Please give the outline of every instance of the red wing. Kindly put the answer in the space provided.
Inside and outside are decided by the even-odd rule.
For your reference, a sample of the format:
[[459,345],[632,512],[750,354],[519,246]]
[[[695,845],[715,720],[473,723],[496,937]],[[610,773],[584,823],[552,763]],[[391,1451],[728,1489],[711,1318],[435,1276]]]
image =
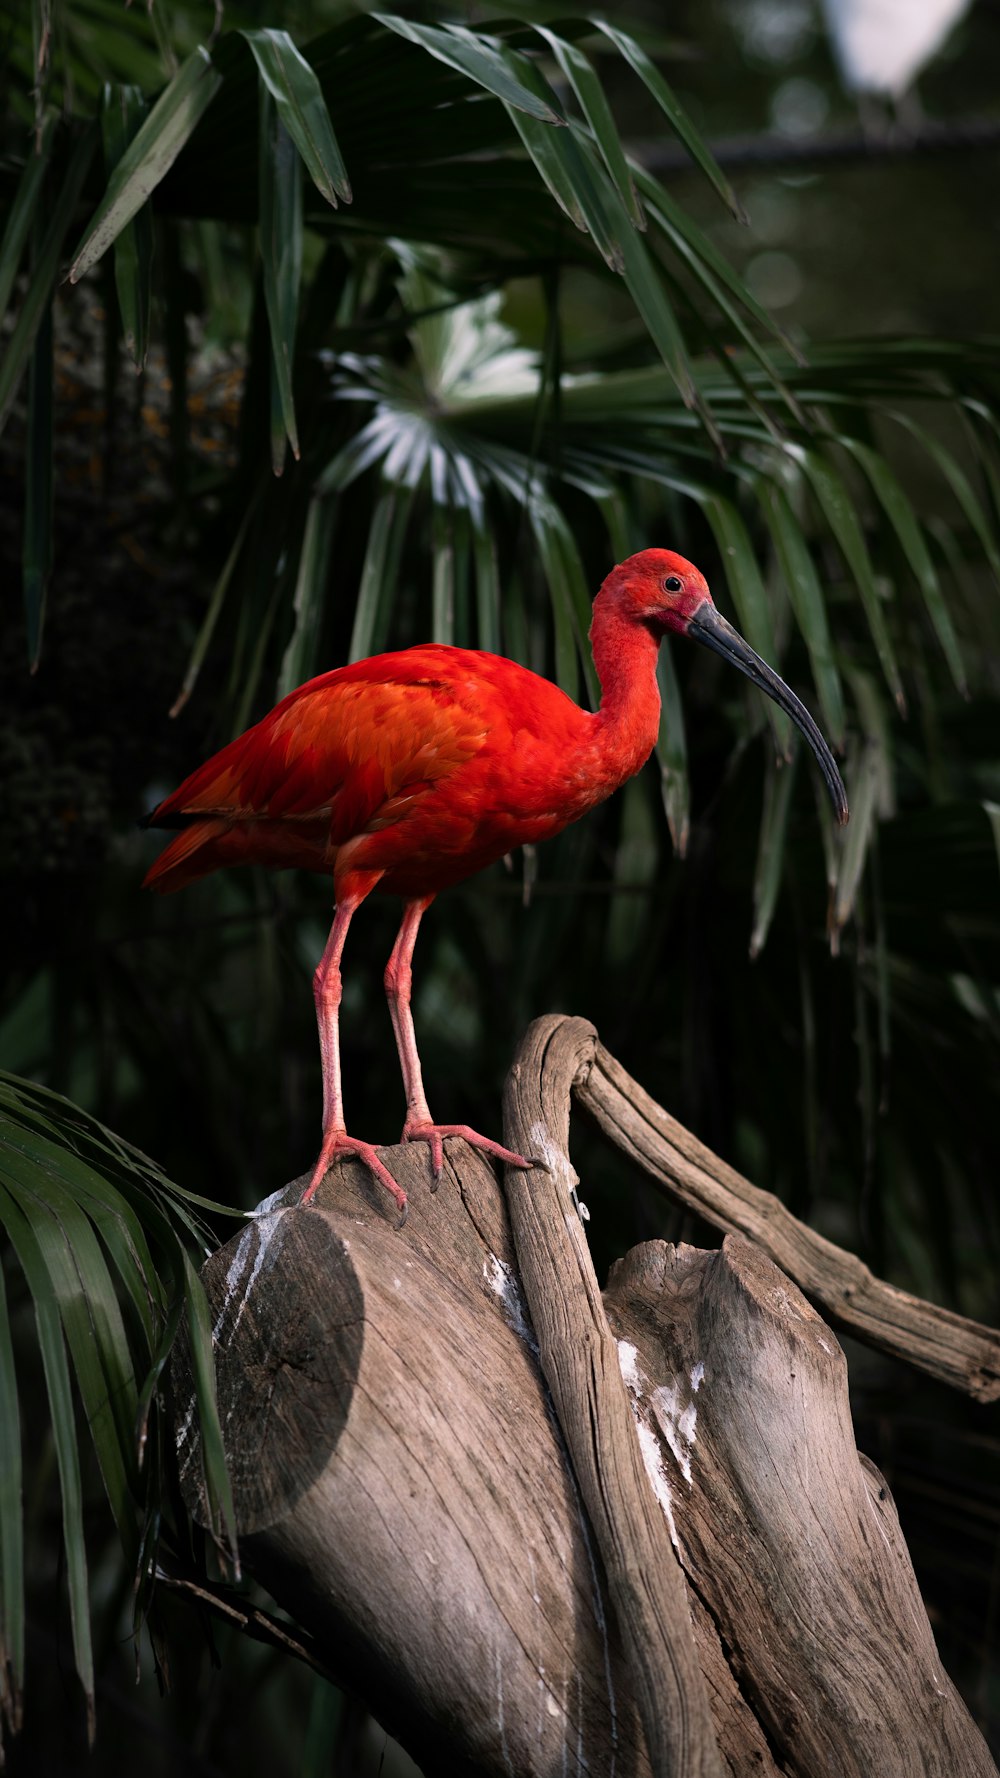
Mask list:
[[[410,788],[442,779],[475,754],[487,732],[481,714],[461,704],[443,680],[358,677],[359,668],[347,668],[321,677],[291,695],[257,725],[206,762],[157,808],[151,823],[169,825],[171,817],[199,815],[227,820],[297,822],[319,818],[330,821],[330,839],[336,845],[374,824],[393,819],[392,803]],[[376,662],[359,663],[370,672]]]

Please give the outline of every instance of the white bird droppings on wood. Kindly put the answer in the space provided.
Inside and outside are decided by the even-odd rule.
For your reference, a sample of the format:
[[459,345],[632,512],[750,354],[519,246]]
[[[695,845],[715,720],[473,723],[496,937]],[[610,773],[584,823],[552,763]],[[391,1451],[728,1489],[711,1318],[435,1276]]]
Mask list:
[[282,1206],[285,1198],[287,1188],[281,1188],[262,1200],[255,1209],[247,1213],[249,1219],[254,1219],[266,1217]]
[[692,1400],[682,1406],[684,1379],[678,1375],[672,1385],[656,1387],[649,1398],[654,1416],[686,1482],[691,1485],[691,1454],[696,1441],[697,1408]]
[[[275,1256],[271,1249],[272,1240],[285,1213],[284,1207],[266,1211],[262,1204],[253,1214],[253,1223],[245,1229],[238,1242],[226,1275],[224,1292],[212,1333],[213,1344],[217,1343],[235,1296],[239,1293],[240,1299],[230,1333],[230,1339],[235,1333],[249,1297],[262,1271],[271,1267]],[[249,1273],[244,1287],[243,1278],[255,1239],[257,1243]]]
[[506,1323],[524,1342],[536,1357],[538,1353],[538,1345],[527,1315],[524,1301],[516,1275],[511,1266],[490,1251],[483,1265],[483,1276],[490,1289],[500,1301]]
[[656,1433],[643,1416],[642,1409],[648,1383],[640,1367],[636,1346],[621,1338],[617,1343],[620,1370],[628,1393],[636,1428],[644,1466],[667,1522],[672,1543],[679,1552],[680,1545],[672,1508],[672,1497],[669,1482],[664,1468],[661,1444]]
[[573,1192],[580,1182],[579,1178],[566,1154],[553,1140],[546,1125],[540,1121],[530,1126],[530,1152],[541,1160],[553,1178],[569,1192]]
[[514,1778],[514,1771],[506,1738],[504,1716],[504,1698],[502,1652],[498,1641],[494,1647],[497,1694],[497,1724],[504,1767],[510,1778]]
[[633,1399],[632,1406],[637,1428],[639,1443],[644,1464],[655,1494],[666,1519],[672,1544],[680,1552],[680,1543],[672,1508],[672,1496],[662,1459],[662,1448],[655,1432],[641,1417],[637,1401]]
[[194,1418],[196,1403],[196,1397],[192,1396],[184,1416],[176,1429],[175,1444],[178,1454],[182,1453],[190,1432]]
[[637,1396],[641,1395],[645,1380],[639,1367],[637,1348],[628,1341],[618,1339],[617,1348],[622,1377],[629,1392]]

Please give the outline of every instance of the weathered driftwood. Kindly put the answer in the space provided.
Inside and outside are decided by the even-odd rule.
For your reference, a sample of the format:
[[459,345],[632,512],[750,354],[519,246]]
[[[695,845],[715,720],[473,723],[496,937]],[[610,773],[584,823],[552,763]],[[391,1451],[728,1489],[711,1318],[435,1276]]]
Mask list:
[[[645,1165],[681,1174],[684,1200],[735,1218],[763,1200],[641,1095],[580,1021],[543,1020],[530,1029],[508,1086],[506,1138],[538,1155],[546,1167],[508,1182],[521,1269],[540,1343],[527,1322],[503,1199],[482,1156],[452,1142],[439,1193],[430,1193],[425,1155],[396,1148],[386,1158],[410,1196],[410,1220],[399,1233],[383,1196],[357,1164],[341,1165],[322,1186],[317,1209],[296,1207],[301,1181],[276,1196],[204,1269],[215,1325],[219,1394],[245,1563],[314,1639],[311,1646],[432,1774],[573,1774],[833,1778],[996,1773],[985,1747],[941,1668],[885,1484],[853,1447],[843,1357],[832,1334],[761,1247],[731,1236],[719,1254],[649,1242],[616,1266],[603,1305],[569,1190],[575,1179],[566,1151],[570,1086],[626,1131],[629,1153],[644,1145]],[[182,1483],[195,1516],[204,1518],[197,1437],[181,1361],[176,1367]],[[992,1337],[950,1317],[949,1350],[969,1355]],[[798,1225],[782,1211],[778,1235],[801,1261]],[[900,1292],[885,1298],[898,1329]]]
[[796,1219],[776,1197],[750,1183],[697,1139],[649,1096],[607,1051],[587,1021],[554,1017],[537,1021],[527,1036],[538,1051],[557,1028],[572,1027],[578,1062],[578,1076],[565,1084],[620,1150],[635,1160],[671,1199],[683,1203],[722,1231],[746,1234],[846,1331],[984,1402],[1000,1397],[1000,1332],[911,1295],[875,1277],[864,1262]]
[[608,1317],[620,1340],[654,1476],[664,1482],[678,1557],[721,1637],[736,1681],[786,1770],[810,1778],[973,1778],[996,1768],[941,1664],[884,1478],[854,1448],[844,1354],[813,1308],[757,1247],[730,1234],[717,1254],[650,1241],[615,1266],[607,1295]]
[[[633,1250],[613,1271],[604,1308],[571,1193],[578,1181],[568,1155],[570,1093],[589,1094],[599,1045],[594,1028],[580,1020],[552,1017],[536,1021],[527,1033],[505,1088],[505,1141],[546,1159],[545,1177],[508,1172],[507,1196],[521,1278],[539,1340],[540,1355],[602,1554],[632,1665],[654,1764],[664,1772],[709,1769],[699,1687],[677,1702],[695,1644],[712,1692],[721,1749],[731,1770],[745,1753],[745,1718],[733,1706],[731,1677],[785,1770],[810,1778],[994,1772],[987,1750],[941,1666],[886,1485],[854,1448],[844,1355],[818,1315],[758,1246],[729,1234],[720,1255],[654,1242]],[[638,1487],[623,1455],[626,1385],[632,1397],[650,1489]],[[669,1612],[681,1566],[704,1613]],[[662,1616],[650,1610],[639,1576],[671,1580]],[[603,1052],[604,1069],[617,1075],[619,1117],[630,1130],[628,1076]],[[675,1713],[670,1757],[652,1720],[658,1703]],[[720,1174],[724,1163],[697,1144],[699,1165]],[[654,1491],[662,1510],[652,1527],[644,1508]],[[694,1140],[670,1119],[675,1139]],[[607,1357],[617,1336],[619,1365]],[[660,1111],[642,1094],[646,1116]]]
[[577,1181],[568,1163],[569,1085],[577,1074],[578,1022],[565,1021],[545,1035],[534,1025],[506,1083],[504,1127],[511,1147],[545,1159],[545,1168],[528,1173],[509,1168],[506,1186],[519,1269],[539,1343],[541,1361],[608,1576],[612,1599],[629,1655],[655,1772],[714,1776],[723,1770],[712,1724],[707,1689],[699,1664],[683,1578],[666,1534],[664,1516],[646,1474],[619,1365],[617,1347],[606,1318],[581,1221],[568,1192]]
[[[409,1221],[397,1232],[394,1209],[358,1164],[343,1165],[321,1186],[317,1208],[297,1209],[303,1179],[278,1196],[203,1269],[215,1326],[218,1389],[244,1563],[316,1640],[333,1671],[359,1693],[430,1774],[649,1774],[649,1761],[591,1535],[525,1323],[499,1186],[481,1155],[451,1143],[439,1191],[432,1194],[423,1150],[395,1148],[385,1158],[410,1195]],[[182,1484],[195,1516],[200,1518],[198,1444],[190,1421],[180,1448]]]

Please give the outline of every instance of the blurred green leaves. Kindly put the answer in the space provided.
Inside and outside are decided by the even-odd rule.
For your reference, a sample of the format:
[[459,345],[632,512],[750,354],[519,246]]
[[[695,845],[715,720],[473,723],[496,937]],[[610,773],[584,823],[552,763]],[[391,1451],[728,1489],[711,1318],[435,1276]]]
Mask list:
[[264,291],[271,339],[271,458],[275,475],[283,471],[286,436],[295,459],[300,455],[292,382],[302,256],[302,207],[299,163],[291,136],[284,123],[281,109],[274,103],[269,88],[263,86],[260,97],[259,200],[260,217],[259,232]]
[[[29,362],[35,339],[51,300],[60,265],[64,241],[70,227],[96,145],[96,125],[90,125],[74,146],[73,151],[61,166],[61,180],[53,202],[42,205],[44,167],[39,173],[30,157],[25,162],[12,211],[8,214],[0,254],[5,282],[12,286],[17,276],[28,228],[37,213],[39,220],[37,243],[30,251],[24,293],[0,365],[0,429],[5,424]],[[43,155],[49,152],[43,135]]]
[[214,1510],[217,1535],[235,1549],[235,1530],[215,1406],[211,1342],[203,1291],[188,1250],[205,1251],[205,1230],[194,1209],[201,1201],[171,1184],[151,1162],[60,1096],[9,1075],[0,1079],[0,1224],[8,1252],[6,1289],[0,1288],[0,1436],[5,1454],[0,1492],[0,1703],[11,1726],[18,1722],[24,1674],[23,1510],[18,1363],[9,1314],[10,1292],[26,1293],[34,1312],[61,1490],[63,1538],[75,1660],[93,1733],[94,1675],[88,1571],[81,1476],[81,1422],[85,1426],[127,1562],[136,1575],[136,1623],[141,1622],[154,1576],[157,1538],[147,1533],[163,1512],[163,1432],[150,1439],[148,1422],[168,1329],[171,1335],[182,1303],[188,1314],[196,1366],[197,1410],[205,1431],[206,1491]]
[[[144,369],[148,350],[152,278],[152,216],[147,200],[119,233],[114,243],[116,292],[126,346],[137,370]],[[111,175],[146,116],[148,108],[143,93],[135,86],[111,87],[105,86],[102,116],[102,131],[105,171]]]
[[336,209],[338,196],[344,203],[350,203],[352,194],[347,172],[334,135],[330,118],[317,77],[307,61],[296,48],[287,32],[274,29],[241,31],[252,52],[263,86],[275,103],[281,123],[294,144],[317,190]]
[[199,45],[184,62],[116,160],[103,198],[91,219],[74,254],[68,277],[74,284],[95,264],[141,209],[175,161],[220,86],[220,78],[207,51]]
[[737,220],[745,220],[745,213],[729,181],[721,171],[701,135],[693,125],[660,71],[637,42],[618,27],[601,18],[594,21],[640,77],[657,102],[670,128],[687,149],[696,163],[707,176],[726,205]]
[[[82,237],[69,274],[76,279],[115,241],[118,297],[127,345],[138,365],[146,358],[151,284],[150,198],[166,186],[171,206],[186,202],[196,165],[208,176],[202,190],[225,227],[225,186],[213,186],[211,106],[221,87],[227,123],[224,167],[249,164],[248,128],[256,111],[257,223],[270,346],[268,456],[280,473],[287,443],[315,486],[345,485],[379,461],[388,486],[428,487],[434,512],[467,511],[492,528],[501,504],[522,500],[531,535],[548,538],[555,520],[538,531],[538,507],[581,487],[599,501],[643,478],[698,501],[727,551],[737,601],[754,645],[769,653],[773,640],[747,535],[748,493],[753,484],[809,659],[822,711],[835,745],[843,743],[846,716],[816,553],[827,530],[846,557],[893,698],[905,699],[897,652],[855,492],[817,441],[821,408],[838,413],[837,441],[885,512],[957,684],[963,683],[959,641],[922,528],[890,464],[870,440],[871,413],[891,394],[905,400],[916,371],[929,393],[933,373],[925,344],[905,352],[871,348],[861,427],[851,430],[859,389],[842,390],[842,367],[782,350],[779,331],[697,224],[655,178],[630,164],[595,63],[580,29],[536,27],[532,55],[520,28],[475,29],[379,14],[348,16],[303,53],[281,29],[237,27],[214,51],[193,47],[157,98],[127,84],[105,95],[104,127],[108,185]],[[496,212],[500,256],[536,251],[541,198],[560,207],[587,239],[590,269],[621,279],[681,401],[679,407],[651,364],[638,374],[561,366],[555,384],[533,371],[513,334],[497,345],[454,290],[446,236],[461,222],[482,181],[484,154],[517,173],[518,204]],[[281,559],[287,611],[311,610],[311,634],[322,641],[320,573],[333,545],[332,523],[311,530],[303,567],[306,507],[296,499],[288,538],[283,509],[256,518],[247,541],[260,566]],[[349,337],[367,300],[395,276],[400,301],[382,356],[335,348],[326,414],[311,374],[309,437],[304,441],[295,380],[304,375],[299,323]],[[735,215],[740,204],[660,70],[621,25],[600,21],[597,35],[645,85],[700,170]],[[473,331],[495,359],[488,389],[479,369],[435,385],[427,372],[427,327],[407,324],[404,282],[419,264],[430,290],[411,299],[458,315],[447,333],[452,349]],[[404,155],[410,180],[425,157],[428,189],[446,165],[452,218],[440,241],[403,184],[394,216],[367,169],[398,164]],[[323,217],[303,206],[299,161],[329,210],[352,200],[347,162],[364,150],[365,185],[358,216],[318,265],[304,245]],[[29,159],[0,257],[0,274],[10,286],[41,176]],[[563,546],[540,551],[559,642],[560,680],[570,675]],[[0,412],[13,398],[40,315],[25,301],[0,386]],[[991,534],[967,475],[931,434],[929,448],[984,539]],[[34,657],[40,637],[45,548],[36,534],[25,579]],[[700,340],[689,319],[686,280],[692,278],[716,316]],[[811,520],[789,493],[786,451],[816,503]],[[396,358],[395,339],[406,329],[425,394]],[[379,400],[365,427],[350,428],[365,379]],[[582,251],[565,232],[549,237],[572,261]],[[573,583],[578,646],[584,629],[579,581]],[[369,550],[370,565],[392,558],[388,539]],[[520,357],[504,399],[503,369]],[[244,596],[238,562],[229,596]],[[42,156],[51,149],[53,120],[42,134]],[[773,730],[785,747],[788,727],[776,717]],[[378,633],[366,614],[357,635]],[[378,595],[391,615],[392,587]],[[405,244],[415,224],[420,245]]]

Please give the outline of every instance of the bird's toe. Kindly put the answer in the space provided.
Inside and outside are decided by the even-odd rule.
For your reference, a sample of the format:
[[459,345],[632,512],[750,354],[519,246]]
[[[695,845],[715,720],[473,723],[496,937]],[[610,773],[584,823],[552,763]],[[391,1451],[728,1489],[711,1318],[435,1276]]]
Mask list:
[[530,1170],[536,1162],[509,1149],[493,1139],[482,1135],[468,1125],[408,1124],[403,1130],[403,1141],[408,1142],[420,1140],[428,1142],[431,1150],[434,1189],[439,1179],[443,1164],[443,1140],[450,1137],[460,1138],[479,1151],[504,1164]]
[[360,1160],[377,1181],[392,1197],[401,1215],[396,1228],[401,1228],[406,1220],[408,1206],[406,1194],[386,1167],[373,1144],[351,1137],[344,1131],[338,1130],[325,1135],[320,1156],[308,1185],[300,1198],[300,1208],[308,1205],[313,1199],[319,1185],[334,1162],[345,1155]]

